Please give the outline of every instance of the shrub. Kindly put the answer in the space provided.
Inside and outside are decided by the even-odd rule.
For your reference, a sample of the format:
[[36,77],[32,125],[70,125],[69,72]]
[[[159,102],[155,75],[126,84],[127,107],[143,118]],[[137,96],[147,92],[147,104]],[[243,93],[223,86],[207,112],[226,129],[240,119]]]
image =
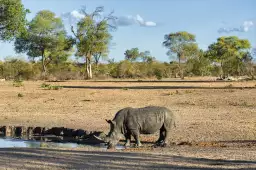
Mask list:
[[22,93],[18,93],[18,97],[24,97],[24,95]]
[[62,86],[54,86],[49,84],[43,83],[43,85],[42,83],[40,87],[46,90],[59,90],[63,88]]
[[157,69],[154,70],[154,73],[157,79],[160,80],[163,78],[163,74],[162,70],[161,70],[157,68]]
[[6,78],[7,79],[23,79],[27,80],[29,79],[33,79],[33,77],[39,72],[37,72],[38,70],[34,68],[34,64],[27,62],[21,59],[11,58],[7,58],[4,63],[1,67],[2,77]]
[[47,88],[52,85],[50,85],[50,84],[42,83],[40,87],[43,88]]
[[50,85],[49,90],[59,90],[63,88],[62,86],[51,86]]
[[23,81],[21,80],[15,79],[13,82],[13,86],[15,87],[19,87],[23,86]]

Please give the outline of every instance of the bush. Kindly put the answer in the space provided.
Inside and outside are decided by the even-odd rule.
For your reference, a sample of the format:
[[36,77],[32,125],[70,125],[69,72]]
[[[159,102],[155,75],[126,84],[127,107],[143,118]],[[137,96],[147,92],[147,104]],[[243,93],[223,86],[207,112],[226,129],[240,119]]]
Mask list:
[[43,85],[42,83],[40,87],[46,90],[59,90],[63,88],[62,86],[54,86],[49,84],[43,83]]
[[23,81],[21,80],[14,80],[13,83],[14,88],[15,87],[19,87],[23,86]]
[[1,68],[0,68],[2,73],[2,77],[3,77],[8,80],[9,79],[22,79],[26,80],[33,79],[33,77],[37,74],[37,70],[32,66],[35,66],[31,63],[29,63],[21,59],[9,58],[7,58],[5,62],[2,65],[1,63]]
[[18,93],[18,97],[24,97],[24,95],[20,93]]
[[50,84],[42,83],[40,87],[43,88],[47,88],[52,85],[50,85]]
[[67,63],[62,63],[57,65],[53,64],[50,64],[48,70],[48,77],[47,75],[46,79],[51,80],[74,80],[83,79],[83,68],[78,65],[76,65],[72,63],[66,62]]
[[158,69],[155,69],[154,72],[155,75],[158,80],[160,80],[164,77],[163,76],[162,70]]
[[[97,79],[114,78],[131,78],[135,79],[152,78],[156,78],[159,80],[166,78],[175,77],[175,78],[179,77],[179,67],[178,63],[174,61],[169,63],[165,62],[152,61],[150,62],[133,62],[126,60],[122,60],[124,61],[116,62],[111,61],[107,64],[92,65],[93,76]],[[227,75],[248,75],[252,79],[254,79],[256,74],[256,66],[253,62],[249,62],[245,63],[241,62],[237,64],[237,60],[233,60],[233,59],[223,63],[223,71],[220,66],[216,64],[212,64],[207,58],[202,57],[200,58],[190,58],[186,63],[182,63],[182,68],[184,68],[184,76],[207,76],[205,75],[217,76],[222,75],[222,71]],[[26,62],[25,60],[18,58],[8,58],[3,62],[0,61],[0,79],[13,80],[36,80],[41,79],[41,62]],[[47,71],[46,80],[54,81],[61,80],[79,80],[84,79],[85,67],[83,63],[67,62],[56,63],[52,63],[47,66]],[[20,87],[22,83],[14,82],[14,86]]]

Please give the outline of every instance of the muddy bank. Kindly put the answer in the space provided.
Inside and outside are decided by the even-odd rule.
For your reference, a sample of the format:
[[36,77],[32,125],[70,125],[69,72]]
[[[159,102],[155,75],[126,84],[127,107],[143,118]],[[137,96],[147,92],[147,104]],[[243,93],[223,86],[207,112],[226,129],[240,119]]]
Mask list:
[[103,132],[95,131],[88,131],[81,129],[73,129],[62,127],[35,127],[15,126],[0,126],[0,137],[17,138],[18,138],[26,140],[32,140],[55,142],[64,142],[62,143],[69,142],[79,143],[90,144],[96,144],[103,143],[103,142],[93,136],[102,137],[106,136]]
[[[68,143],[103,146],[104,145],[104,141],[98,139],[107,136],[103,132],[97,131],[88,131],[81,129],[73,129],[62,127],[51,127],[53,128],[45,127],[36,127],[14,126],[0,126],[0,138],[18,139],[35,141],[44,142]],[[235,140],[233,141],[202,141],[196,142],[180,141],[176,143],[170,143],[169,147],[181,146],[196,147],[203,147],[203,148],[207,147],[222,148],[229,147],[242,148],[247,147],[252,148],[256,148],[256,140]],[[155,148],[154,142],[150,142],[146,140],[142,141],[143,147],[138,148],[130,147],[125,149],[132,151],[133,150],[145,150]],[[124,142],[123,140],[120,140],[117,148],[121,147]],[[131,144],[135,144],[133,140]]]

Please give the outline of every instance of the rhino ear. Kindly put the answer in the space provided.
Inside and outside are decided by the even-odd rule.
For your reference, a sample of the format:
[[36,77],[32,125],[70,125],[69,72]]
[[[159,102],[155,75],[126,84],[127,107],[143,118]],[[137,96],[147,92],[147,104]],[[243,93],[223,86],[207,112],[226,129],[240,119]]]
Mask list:
[[110,120],[105,119],[107,123],[112,124],[112,121]]
[[108,124],[109,123],[111,125],[115,125],[115,121],[111,120],[106,120]]

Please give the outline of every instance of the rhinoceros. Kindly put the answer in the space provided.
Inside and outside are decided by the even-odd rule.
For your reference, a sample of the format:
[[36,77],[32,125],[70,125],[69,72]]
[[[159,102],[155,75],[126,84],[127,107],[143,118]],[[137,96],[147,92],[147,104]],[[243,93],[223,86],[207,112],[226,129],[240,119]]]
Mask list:
[[169,138],[172,127],[175,127],[175,119],[174,115],[170,110],[165,107],[153,106],[148,106],[143,108],[135,108],[129,107],[119,110],[116,114],[113,120],[106,120],[110,125],[110,131],[107,136],[103,140],[108,144],[108,148],[113,148],[119,141],[122,136],[125,136],[126,141],[125,145],[126,147],[130,146],[131,136],[133,136],[136,142],[136,146],[138,147],[142,146],[139,137],[140,134],[153,134],[159,130],[160,134],[159,138],[156,142],[157,145],[166,146],[168,143]]

